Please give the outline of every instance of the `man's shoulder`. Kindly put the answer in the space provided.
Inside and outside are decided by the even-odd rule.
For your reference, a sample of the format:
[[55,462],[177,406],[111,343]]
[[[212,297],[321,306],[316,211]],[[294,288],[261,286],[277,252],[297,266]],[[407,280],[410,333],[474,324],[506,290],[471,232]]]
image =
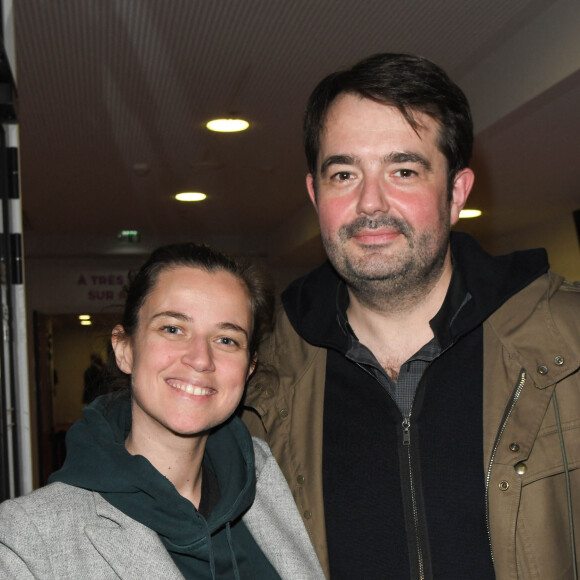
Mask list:
[[550,312],[557,326],[564,325],[566,326],[571,325],[577,330],[576,341],[580,342],[580,281],[569,281],[556,274],[549,272],[550,286],[551,291],[549,295]]
[[580,347],[580,283],[570,282],[551,270],[536,279],[509,299],[488,319],[488,323],[495,329],[495,333],[503,339],[528,350],[534,346],[540,350],[551,344],[565,344],[576,353]]
[[564,279],[561,284],[559,289],[565,293],[570,293],[568,299],[575,301],[580,300],[580,281],[571,281]]
[[299,359],[310,359],[319,348],[309,343],[297,332],[289,318],[284,308],[280,307],[277,312],[274,326],[272,332],[267,335],[260,347],[259,356],[259,361],[264,363],[273,364],[278,367],[286,363],[295,364]]
[[567,280],[563,276],[548,269],[546,273],[538,277],[522,290],[515,297],[514,306],[526,299],[534,308],[538,305],[546,304],[557,313],[561,308],[565,309],[569,307],[573,309],[570,314],[578,318],[580,314],[578,307],[580,303],[580,282]]
[[[313,380],[311,376],[320,374],[316,370],[324,371],[326,363],[326,349],[311,344],[302,338],[293,327],[282,308],[278,314],[274,329],[264,340],[260,346],[258,357],[258,365],[249,382],[244,399],[246,407],[261,409],[261,415],[266,408],[273,407],[280,397],[286,396],[298,383],[303,384]],[[250,429],[253,434],[261,434],[260,430]],[[249,422],[244,418],[247,425]]]
[[573,314],[579,314],[577,310],[580,299],[580,282],[568,281],[562,276],[548,269],[547,272],[538,276],[514,294],[499,308],[497,312],[517,312],[528,313],[540,308],[561,308],[572,307],[574,310]]

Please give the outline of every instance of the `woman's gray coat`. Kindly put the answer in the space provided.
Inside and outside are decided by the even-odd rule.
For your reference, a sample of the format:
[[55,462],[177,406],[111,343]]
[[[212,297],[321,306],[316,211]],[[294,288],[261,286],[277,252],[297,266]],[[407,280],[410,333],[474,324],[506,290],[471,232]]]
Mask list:
[[[14,580],[70,580],[78,578],[136,580],[150,579],[183,580],[182,576],[156,533],[127,516],[103,499],[98,493],[56,482],[27,496],[0,504],[0,578]],[[324,576],[286,482],[267,445],[254,437],[257,481],[256,498],[252,507],[244,516],[245,523],[263,551],[284,580],[323,580]]]

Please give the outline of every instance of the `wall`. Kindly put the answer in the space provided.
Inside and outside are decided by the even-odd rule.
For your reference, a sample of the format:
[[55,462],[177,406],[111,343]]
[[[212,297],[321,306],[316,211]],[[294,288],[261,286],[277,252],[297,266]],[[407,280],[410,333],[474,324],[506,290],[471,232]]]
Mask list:
[[123,303],[122,290],[127,280],[127,274],[129,270],[138,266],[144,259],[139,257],[121,260],[117,258],[63,259],[26,258],[25,263],[27,306],[29,312],[38,311],[47,314],[80,313],[96,313],[113,311]]
[[580,281],[580,244],[574,222],[573,215],[570,213],[548,220],[539,221],[533,228],[515,231],[507,235],[490,239],[485,244],[486,249],[495,254],[501,254],[510,252],[516,249],[525,249],[543,247],[547,250],[551,269],[571,280]]

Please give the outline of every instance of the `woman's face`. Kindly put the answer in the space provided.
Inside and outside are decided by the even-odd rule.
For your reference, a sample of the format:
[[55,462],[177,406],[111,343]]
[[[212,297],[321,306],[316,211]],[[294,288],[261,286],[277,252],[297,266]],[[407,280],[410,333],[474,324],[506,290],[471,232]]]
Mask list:
[[247,378],[253,367],[250,363],[248,346],[252,328],[252,318],[249,294],[243,283],[231,273],[219,270],[213,273],[195,267],[179,266],[161,272],[154,287],[141,308],[136,332],[130,339],[118,340],[113,334],[113,346],[119,368],[132,376],[133,412],[133,433],[137,429],[146,429],[149,434],[170,432],[181,435],[201,434],[225,421],[235,410],[241,399]]

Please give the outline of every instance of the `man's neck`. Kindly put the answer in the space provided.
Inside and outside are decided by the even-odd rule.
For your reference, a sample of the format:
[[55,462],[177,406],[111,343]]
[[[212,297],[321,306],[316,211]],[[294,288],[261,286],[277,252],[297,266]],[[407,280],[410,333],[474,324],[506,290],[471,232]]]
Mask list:
[[368,347],[389,374],[397,374],[400,365],[434,337],[433,332],[429,323],[441,308],[450,284],[452,271],[451,261],[448,257],[436,282],[421,294],[413,296],[390,296],[371,304],[361,300],[349,287],[350,302],[347,311],[348,321],[360,342]]

